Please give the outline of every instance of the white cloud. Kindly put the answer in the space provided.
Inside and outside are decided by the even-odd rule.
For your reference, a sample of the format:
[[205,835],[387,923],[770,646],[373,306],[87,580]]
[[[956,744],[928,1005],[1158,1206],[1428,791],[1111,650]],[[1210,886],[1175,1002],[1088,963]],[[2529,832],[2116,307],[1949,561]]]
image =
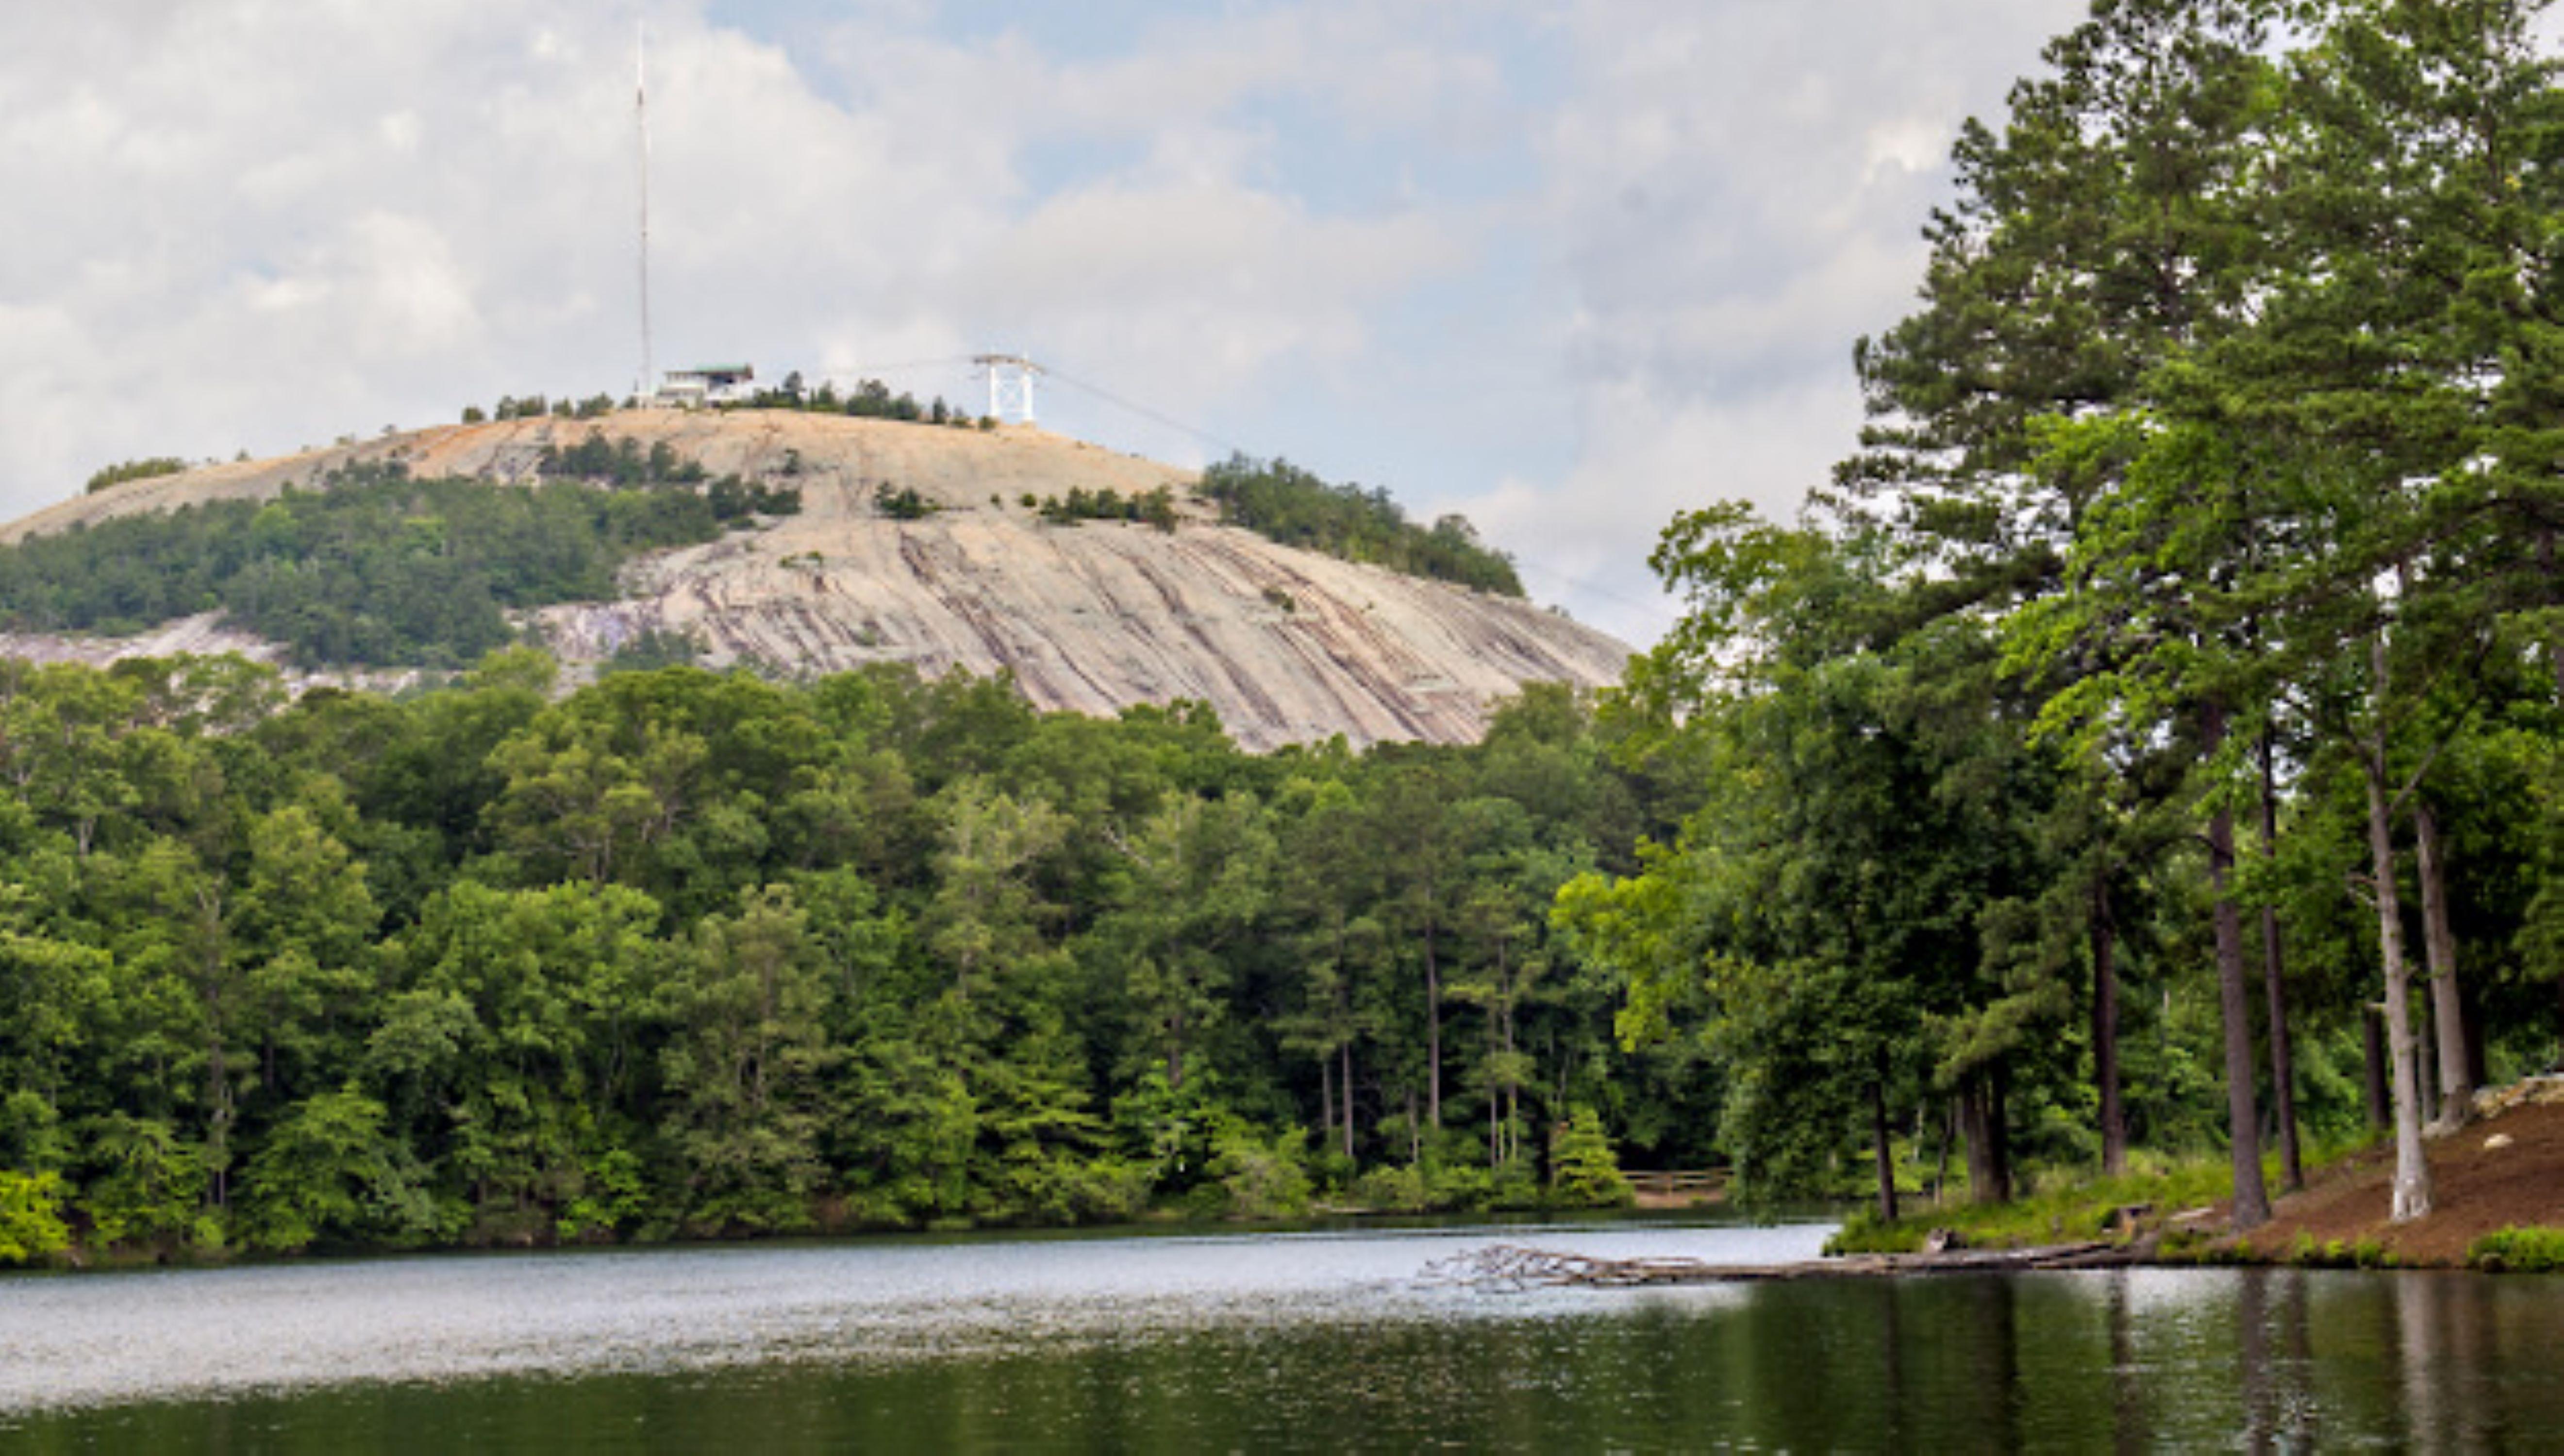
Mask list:
[[[14,211],[0,256],[0,514],[66,496],[99,463],[143,454],[282,450],[386,422],[425,423],[504,392],[621,389],[636,368],[631,42],[639,5],[651,15],[655,312],[661,365],[720,354],[822,373],[1005,346],[1030,350],[1148,405],[1397,490],[1422,514],[1465,504],[1491,538],[1559,577],[1642,585],[1644,552],[1672,510],[1740,492],[1783,512],[1851,440],[1850,340],[1903,312],[1922,264],[1916,232],[1943,185],[1942,151],[1967,111],[1986,112],[2081,0],[1809,6],[1739,0],[1670,7],[1657,0],[1337,0],[1161,8],[1067,55],[1034,22],[966,40],[931,0],[825,7],[797,53],[706,18],[708,0],[91,0],[19,8],[0,58],[0,180]],[[1662,624],[1565,589],[1578,614],[1645,636]],[[1131,419],[1061,401],[1071,422],[1121,429]],[[718,10],[755,26],[761,0]]]
[[1728,499],[1749,501],[1767,520],[1792,520],[1809,485],[1809,442],[1843,442],[1860,422],[1857,392],[1847,378],[1804,382],[1739,401],[1688,397],[1635,381],[1599,386],[1584,395],[1586,448],[1562,479],[1509,479],[1488,493],[1458,502],[1490,538],[1515,546],[1528,588],[1566,602],[1578,617],[1636,642],[1646,642],[1670,624],[1674,609],[1644,564],[1659,529],[1678,513]]

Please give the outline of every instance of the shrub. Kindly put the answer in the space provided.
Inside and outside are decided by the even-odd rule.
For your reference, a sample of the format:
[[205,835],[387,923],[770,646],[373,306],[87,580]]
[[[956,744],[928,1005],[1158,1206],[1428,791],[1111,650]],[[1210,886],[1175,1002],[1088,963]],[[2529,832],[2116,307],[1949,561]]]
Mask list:
[[1922,1223],[1902,1221],[1891,1223],[1879,1220],[1874,1209],[1864,1208],[1852,1213],[1826,1242],[1821,1252],[1826,1256],[1861,1254],[1898,1254],[1921,1252],[1927,1231]]
[[691,666],[700,662],[704,651],[703,640],[687,630],[653,627],[619,645],[600,667],[600,674],[653,671],[676,666]]
[[1222,1128],[1216,1136],[1209,1171],[1226,1193],[1226,1212],[1232,1217],[1256,1219],[1295,1217],[1307,1212],[1311,1191],[1305,1151],[1306,1129],[1292,1128],[1268,1140],[1242,1124]]
[[1553,1131],[1551,1192],[1554,1201],[1567,1206],[1624,1206],[1634,1202],[1634,1192],[1620,1170],[1599,1115],[1590,1108],[1578,1106]]
[[61,1216],[65,1193],[58,1175],[52,1172],[28,1173],[0,1170],[0,1263],[22,1263],[63,1251],[70,1245],[69,1231]]
[[2294,1267],[2320,1269],[2378,1269],[2392,1266],[2394,1261],[2380,1240],[2369,1238],[2346,1244],[2340,1239],[2327,1240],[2319,1244],[2308,1234],[2301,1232],[2288,1250],[2284,1261]]
[[875,507],[884,517],[899,520],[915,520],[924,519],[937,513],[941,508],[924,498],[913,488],[894,489],[886,483],[877,488],[874,498]]
[[133,481],[177,474],[188,468],[184,461],[174,457],[154,457],[109,465],[94,473],[87,482],[85,494],[95,494],[113,486]]
[[1376,1167],[1356,1179],[1350,1190],[1353,1200],[1365,1206],[1390,1212],[1425,1212],[1434,1206],[1426,1172],[1421,1166],[1411,1165]]
[[2466,1260],[2470,1266],[2488,1273],[2538,1273],[2564,1270],[2564,1228],[2510,1226],[2477,1239],[2467,1249]]
[[1022,499],[1036,510],[1043,520],[1056,524],[1072,524],[1089,520],[1140,521],[1170,533],[1177,526],[1171,488],[1163,487],[1127,498],[1111,487],[1091,492],[1082,487],[1073,488],[1065,498],[1042,498],[1037,502],[1028,494]]

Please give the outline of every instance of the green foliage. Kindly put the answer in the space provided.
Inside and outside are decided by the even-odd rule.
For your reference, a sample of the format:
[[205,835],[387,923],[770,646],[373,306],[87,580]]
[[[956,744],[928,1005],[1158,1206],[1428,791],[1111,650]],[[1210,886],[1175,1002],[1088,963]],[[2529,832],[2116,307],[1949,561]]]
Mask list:
[[1481,544],[1465,518],[1445,515],[1428,528],[1412,525],[1385,490],[1331,484],[1284,461],[1261,462],[1238,456],[1204,470],[1198,494],[1218,504],[1225,520],[1286,544],[1517,598],[1524,593],[1510,558]]
[[894,489],[886,483],[875,488],[874,507],[885,518],[897,520],[918,520],[939,513],[943,508],[923,497],[912,487]]
[[173,457],[152,457],[109,465],[95,472],[86,483],[85,494],[95,494],[127,482],[179,474],[189,468],[186,461]]
[[1116,489],[1106,488],[1091,492],[1083,487],[1073,487],[1066,497],[1042,497],[1036,502],[1028,494],[1025,499],[1043,520],[1055,524],[1074,524],[1083,520],[1118,520],[1149,524],[1164,532],[1174,532],[1176,522],[1172,488],[1163,486],[1125,499]]
[[[1580,958],[1610,971],[1630,1043],[1696,1043],[1726,1090],[1719,1131],[1746,1191],[1836,1191],[1876,1151],[1881,1205],[1913,1181],[1896,1148],[1932,1145],[1935,1184],[2004,1199],[2015,1157],[2115,1158],[2119,1128],[2162,1150],[2226,1142],[2240,1219],[2260,1212],[2262,1084],[2283,1077],[2317,1136],[2359,1127],[2349,1087],[2366,1004],[2408,1012],[2399,895],[2423,902],[2445,1082],[2462,1081],[2466,1022],[2478,1020],[2495,1072],[2550,1061],[2553,1032],[2530,1001],[2553,983],[2553,798],[2536,787],[2564,725],[2555,479],[2558,301],[2548,269],[2558,195],[2557,67],[2535,40],[2539,7],[2131,1],[2095,6],[1953,151],[1959,196],[1931,219],[1919,310],[1855,353],[1870,419],[1831,484],[1786,526],[1721,504],[1676,519],[1651,563],[1688,610],[1605,706],[1627,763],[1679,765],[1705,788],[1679,839],[1642,847],[1636,866],[1570,880],[1556,917]],[[2019,1211],[2023,1237],[2077,1227],[2088,1209]],[[2286,1003],[2292,1067],[2256,1024],[2262,1002]],[[2408,1188],[2420,1182],[2420,1108],[2401,1100]],[[2400,845],[2428,809],[2437,849],[2418,871]]]
[[[538,454],[537,474],[543,478],[578,480],[627,492],[646,487],[699,485],[716,520],[737,523],[756,515],[788,516],[799,513],[802,498],[798,488],[776,487],[731,475],[712,480],[700,463],[682,458],[666,441],[654,442],[645,453],[636,439],[628,435],[609,441],[599,430],[591,430],[578,444],[565,450],[547,443]],[[785,474],[798,474],[798,455],[787,452]]]
[[601,673],[648,672],[676,666],[690,666],[698,662],[704,651],[703,641],[690,631],[655,628],[647,629],[616,647],[599,669]]
[[[2232,1170],[2222,1157],[2204,1156],[2169,1162],[2157,1169],[2113,1177],[2095,1177],[2059,1168],[2030,1196],[1999,1203],[1948,1203],[1913,1211],[1891,1224],[1878,1218],[1873,1208],[1852,1213],[1825,1247],[1828,1254],[1919,1252],[1930,1230],[1953,1229],[1974,1247],[2010,1247],[2127,1237],[2144,1228],[2162,1229],[2173,1213],[2213,1204],[2232,1195]],[[2118,1227],[2115,1216],[2125,1209],[2144,1209],[2132,1227]]]
[[385,1134],[386,1109],[351,1086],[335,1092],[318,1094],[292,1107],[249,1159],[241,1218],[249,1246],[273,1250],[299,1250],[320,1239],[348,1240],[375,1237],[406,1241],[437,1232],[436,1210],[418,1182],[418,1172],[404,1148]]
[[1225,1193],[1225,1214],[1238,1219],[1271,1219],[1297,1217],[1307,1213],[1312,1191],[1306,1161],[1307,1129],[1293,1128],[1268,1137],[1237,1123],[1221,1129],[1213,1142],[1213,1156],[1207,1169]]
[[2564,1228],[2510,1226],[2472,1241],[2465,1254],[2468,1266],[2489,1273],[2546,1273],[2564,1270]]
[[601,430],[591,430],[575,445],[565,450],[547,442],[538,453],[536,471],[541,477],[576,479],[628,489],[644,485],[699,485],[709,478],[701,464],[681,458],[669,443],[659,440],[644,453],[637,439],[628,435],[609,441]]
[[[2393,1267],[2395,1261],[2378,1239],[2366,1238],[2347,1243],[2338,1239],[2317,1242],[2310,1234],[2301,1232],[2288,1250],[2283,1262],[2300,1268],[2372,1270]],[[2473,1262],[2475,1249],[2483,1245],[2486,1240],[2478,1240],[2469,1250],[2469,1261]]]
[[1551,1150],[1551,1195],[1559,1204],[1576,1207],[1624,1206],[1634,1201],[1634,1192],[1621,1172],[1605,1129],[1592,1108],[1573,1108],[1554,1130]]
[[1076,1222],[1169,1210],[1199,1216],[1291,1217],[1326,1196],[1415,1207],[1537,1206],[1550,1159],[1515,1131],[1574,1118],[1558,1152],[1561,1198],[1605,1196],[1623,1084],[1664,1087],[1655,1156],[1696,1160],[1705,1091],[1610,1043],[1608,991],[1577,984],[1537,911],[1559,878],[1633,840],[1643,811],[1596,743],[1589,703],[1552,689],[1503,708],[1483,748],[1242,754],[1199,708],[1137,709],[1117,721],[1033,714],[1002,681],[925,681],[893,668],[791,686],[680,667],[615,672],[555,702],[553,665],[523,650],[493,657],[450,688],[398,700],[320,691],[287,703],[271,670],[225,661],[0,669],[0,1156],[46,1182],[52,1215],[101,1255],[604,1241],[853,1227]]
[[1864,1206],[1849,1213],[1836,1231],[1828,1237],[1822,1251],[1828,1257],[1864,1254],[1904,1254],[1921,1252],[1930,1230],[1923,1222],[1912,1220],[1885,1221],[1879,1218],[1874,1208]]
[[366,466],[333,475],[313,491],[289,489],[271,502],[211,502],[169,514],[127,517],[0,547],[0,618],[11,630],[131,632],[197,612],[221,609],[238,625],[286,645],[300,664],[460,667],[513,640],[506,611],[612,595],[615,569],[637,552],[712,539],[719,531],[719,517],[706,497],[684,489],[597,490],[561,481],[528,489],[461,480],[410,480],[399,467]]
[[70,1232],[63,1219],[65,1194],[59,1175],[53,1172],[26,1173],[0,1169],[0,1264],[24,1263],[61,1252],[70,1247]]

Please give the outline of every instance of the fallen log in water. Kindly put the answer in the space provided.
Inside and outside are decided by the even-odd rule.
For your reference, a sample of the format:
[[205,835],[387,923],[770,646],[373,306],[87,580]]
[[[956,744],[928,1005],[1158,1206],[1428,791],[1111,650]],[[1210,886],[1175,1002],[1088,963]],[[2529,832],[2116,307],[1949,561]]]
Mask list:
[[1858,1255],[1775,1265],[1721,1265],[1688,1258],[1613,1259],[1514,1245],[1492,1245],[1432,1262],[1422,1271],[1424,1280],[1502,1292],[1541,1287],[1587,1286],[1608,1288],[1978,1272],[2031,1271],[2120,1267],[2143,1262],[2151,1251],[2141,1246],[2096,1241],[2016,1249],[1960,1250],[1939,1253]]

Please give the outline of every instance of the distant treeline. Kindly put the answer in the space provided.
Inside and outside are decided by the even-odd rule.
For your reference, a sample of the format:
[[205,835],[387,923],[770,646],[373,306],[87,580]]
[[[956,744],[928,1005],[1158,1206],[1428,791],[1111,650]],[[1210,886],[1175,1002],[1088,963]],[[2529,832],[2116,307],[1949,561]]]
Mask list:
[[459,667],[515,640],[506,611],[612,596],[617,568],[638,552],[714,539],[728,520],[784,509],[791,494],[739,486],[728,492],[664,484],[594,487],[559,479],[525,488],[461,479],[411,479],[399,464],[355,466],[326,476],[315,490],[288,489],[271,502],[223,501],[98,522],[0,547],[0,624],[13,631],[138,632],[174,618],[220,609],[238,626],[285,645],[302,665]]
[[[745,401],[713,404],[710,408],[781,409],[993,430],[995,419],[972,415],[939,397],[922,404],[910,391],[893,392],[882,380],[866,378],[844,393],[825,380],[814,389],[795,370],[774,387],[753,390]],[[477,405],[466,405],[459,416],[464,424],[544,418],[597,419],[636,403],[628,398],[619,404],[611,394],[600,393],[575,400],[566,396],[555,399],[538,393],[520,396],[503,396],[488,411]]]
[[923,404],[909,391],[894,393],[879,379],[863,379],[850,391],[841,394],[832,382],[824,381],[814,389],[807,387],[798,371],[786,375],[777,388],[756,391],[745,407],[841,414],[852,417],[888,419],[960,428],[994,429],[995,419],[970,415],[939,396]]
[[1517,598],[1525,594],[1509,556],[1482,544],[1467,520],[1457,514],[1440,517],[1430,528],[1415,526],[1384,489],[1332,484],[1285,461],[1262,462],[1240,455],[1205,469],[1198,492],[1221,507],[1226,520],[1282,543]]
[[233,659],[124,662],[112,668],[0,666],[0,1265],[80,1244],[100,1258],[360,1246],[609,1241],[871,1226],[1299,1213],[1316,1197],[1398,1209],[1606,1203],[1627,1198],[1610,1140],[1697,1166],[1717,1097],[1683,1047],[1619,1048],[1615,986],[1589,973],[1550,928],[1552,892],[1583,868],[1632,869],[1634,845],[1680,816],[1685,787],[1614,767],[1587,704],[1562,687],[1535,688],[1500,712],[1483,745],[1242,753],[1201,707],[1134,708],[1115,721],[1032,711],[1004,679],[923,681],[899,666],[790,685],[685,668],[615,675],[555,700],[550,661],[525,649],[492,658],[452,688],[400,699],[322,690],[286,704],[274,672]]

